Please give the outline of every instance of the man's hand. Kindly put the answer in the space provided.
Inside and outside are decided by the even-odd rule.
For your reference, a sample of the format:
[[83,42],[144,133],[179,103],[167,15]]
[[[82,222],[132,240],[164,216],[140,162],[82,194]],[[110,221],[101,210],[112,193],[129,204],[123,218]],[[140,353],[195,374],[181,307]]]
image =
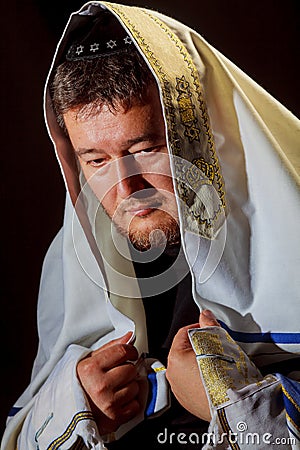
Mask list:
[[106,344],[95,351],[79,362],[77,366],[77,374],[83,388],[88,397],[93,412],[101,435],[104,435],[114,431],[122,424],[134,417],[140,411],[140,405],[138,401],[139,387],[137,380],[137,370],[135,366],[127,361],[135,361],[138,357],[138,353],[135,347],[131,344],[126,344],[130,338],[131,334],[130,332],[121,337]]
[[220,326],[216,319],[210,311],[204,310],[200,315],[198,324],[189,325],[180,329],[174,338],[168,357],[168,363],[166,375],[167,379],[176,398],[183,407],[194,415],[204,420],[211,421],[211,416],[208,401],[201,378],[196,357],[188,337],[187,330],[192,328],[196,328],[210,326]]

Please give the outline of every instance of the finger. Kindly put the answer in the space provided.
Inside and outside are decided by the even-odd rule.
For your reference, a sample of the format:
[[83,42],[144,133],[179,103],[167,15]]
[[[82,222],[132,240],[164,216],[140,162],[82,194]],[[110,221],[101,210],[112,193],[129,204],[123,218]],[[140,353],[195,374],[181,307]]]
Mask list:
[[137,399],[134,399],[128,403],[121,408],[121,413],[124,419],[129,420],[137,415],[141,409],[141,406]]
[[136,380],[138,374],[135,365],[128,363],[130,364],[124,364],[113,368],[109,370],[106,374],[109,378],[109,380],[110,384],[115,391],[118,390],[124,386],[133,381]]
[[100,354],[100,352],[94,357],[97,357],[102,370],[106,371],[110,370],[115,367],[119,366],[129,361],[136,361],[138,358],[138,351],[133,345],[129,344],[116,344],[112,346],[104,349]]
[[199,320],[200,327],[215,326],[219,326],[220,328],[220,325],[213,313],[209,310],[203,310],[200,315]]
[[122,405],[118,405],[118,407],[114,407],[112,406],[106,410],[104,412],[107,417],[112,420],[116,421],[120,424],[128,421],[137,415],[141,409],[141,405],[140,404],[136,398],[135,398]]
[[188,348],[190,348],[191,345],[189,339],[187,331],[190,329],[199,327],[199,323],[195,323],[197,324],[191,324],[187,326],[183,327],[178,331],[173,340],[172,346],[172,350],[184,350]]
[[112,403],[107,407],[103,407],[102,411],[107,418],[114,421],[116,425],[116,430],[119,426],[119,425],[128,421],[137,415],[141,408],[140,404],[136,398],[135,398],[122,405],[115,405]]
[[132,381],[132,382],[123,387],[119,390],[115,392],[114,397],[113,404],[116,405],[125,406],[137,397],[139,393],[139,385],[136,381]]

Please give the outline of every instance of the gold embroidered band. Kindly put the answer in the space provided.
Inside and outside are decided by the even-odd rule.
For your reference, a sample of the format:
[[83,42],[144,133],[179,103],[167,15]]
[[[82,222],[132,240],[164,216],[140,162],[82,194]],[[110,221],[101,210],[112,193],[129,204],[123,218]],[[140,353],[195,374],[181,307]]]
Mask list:
[[225,220],[225,199],[224,186],[216,153],[202,88],[197,70],[188,51],[178,37],[168,26],[149,11],[131,7],[102,2],[116,15],[138,46],[156,77],[160,87],[168,133],[168,140],[171,153],[174,157],[173,162],[174,175],[178,194],[184,209],[182,216],[190,215],[185,224],[186,228],[207,238],[214,238]]

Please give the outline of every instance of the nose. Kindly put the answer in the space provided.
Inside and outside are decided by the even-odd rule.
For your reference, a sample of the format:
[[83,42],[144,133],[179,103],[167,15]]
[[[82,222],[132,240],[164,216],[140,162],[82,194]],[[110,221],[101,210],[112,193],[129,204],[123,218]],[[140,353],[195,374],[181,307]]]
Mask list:
[[143,177],[143,174],[139,172],[139,168],[132,155],[128,155],[117,159],[116,163],[117,180],[117,184],[116,186],[118,195],[122,198],[126,199],[137,191],[145,189],[146,185],[146,181]]

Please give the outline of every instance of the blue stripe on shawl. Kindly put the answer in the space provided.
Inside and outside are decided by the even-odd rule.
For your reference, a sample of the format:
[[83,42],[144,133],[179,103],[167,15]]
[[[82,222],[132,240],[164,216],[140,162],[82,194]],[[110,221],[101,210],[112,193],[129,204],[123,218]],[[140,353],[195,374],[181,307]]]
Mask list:
[[150,416],[151,415],[155,412],[155,408],[157,396],[157,384],[156,373],[154,372],[150,372],[147,377],[150,383],[150,392],[151,398],[150,403],[149,403],[145,412],[146,417]]
[[281,374],[275,373],[276,377],[281,381],[283,396],[284,405],[286,410],[287,416],[287,420],[291,422],[291,423],[298,432],[299,430],[299,435],[294,434],[300,441],[300,383],[296,381],[290,379],[286,377]]
[[257,333],[243,332],[231,330],[224,322],[218,321],[221,325],[230,335],[235,341],[247,343],[255,343],[259,342],[268,343],[293,344],[300,344],[300,333],[272,333],[274,332]]
[[8,417],[12,417],[16,415],[22,408],[23,407],[15,407],[15,406],[11,408],[8,414]]

